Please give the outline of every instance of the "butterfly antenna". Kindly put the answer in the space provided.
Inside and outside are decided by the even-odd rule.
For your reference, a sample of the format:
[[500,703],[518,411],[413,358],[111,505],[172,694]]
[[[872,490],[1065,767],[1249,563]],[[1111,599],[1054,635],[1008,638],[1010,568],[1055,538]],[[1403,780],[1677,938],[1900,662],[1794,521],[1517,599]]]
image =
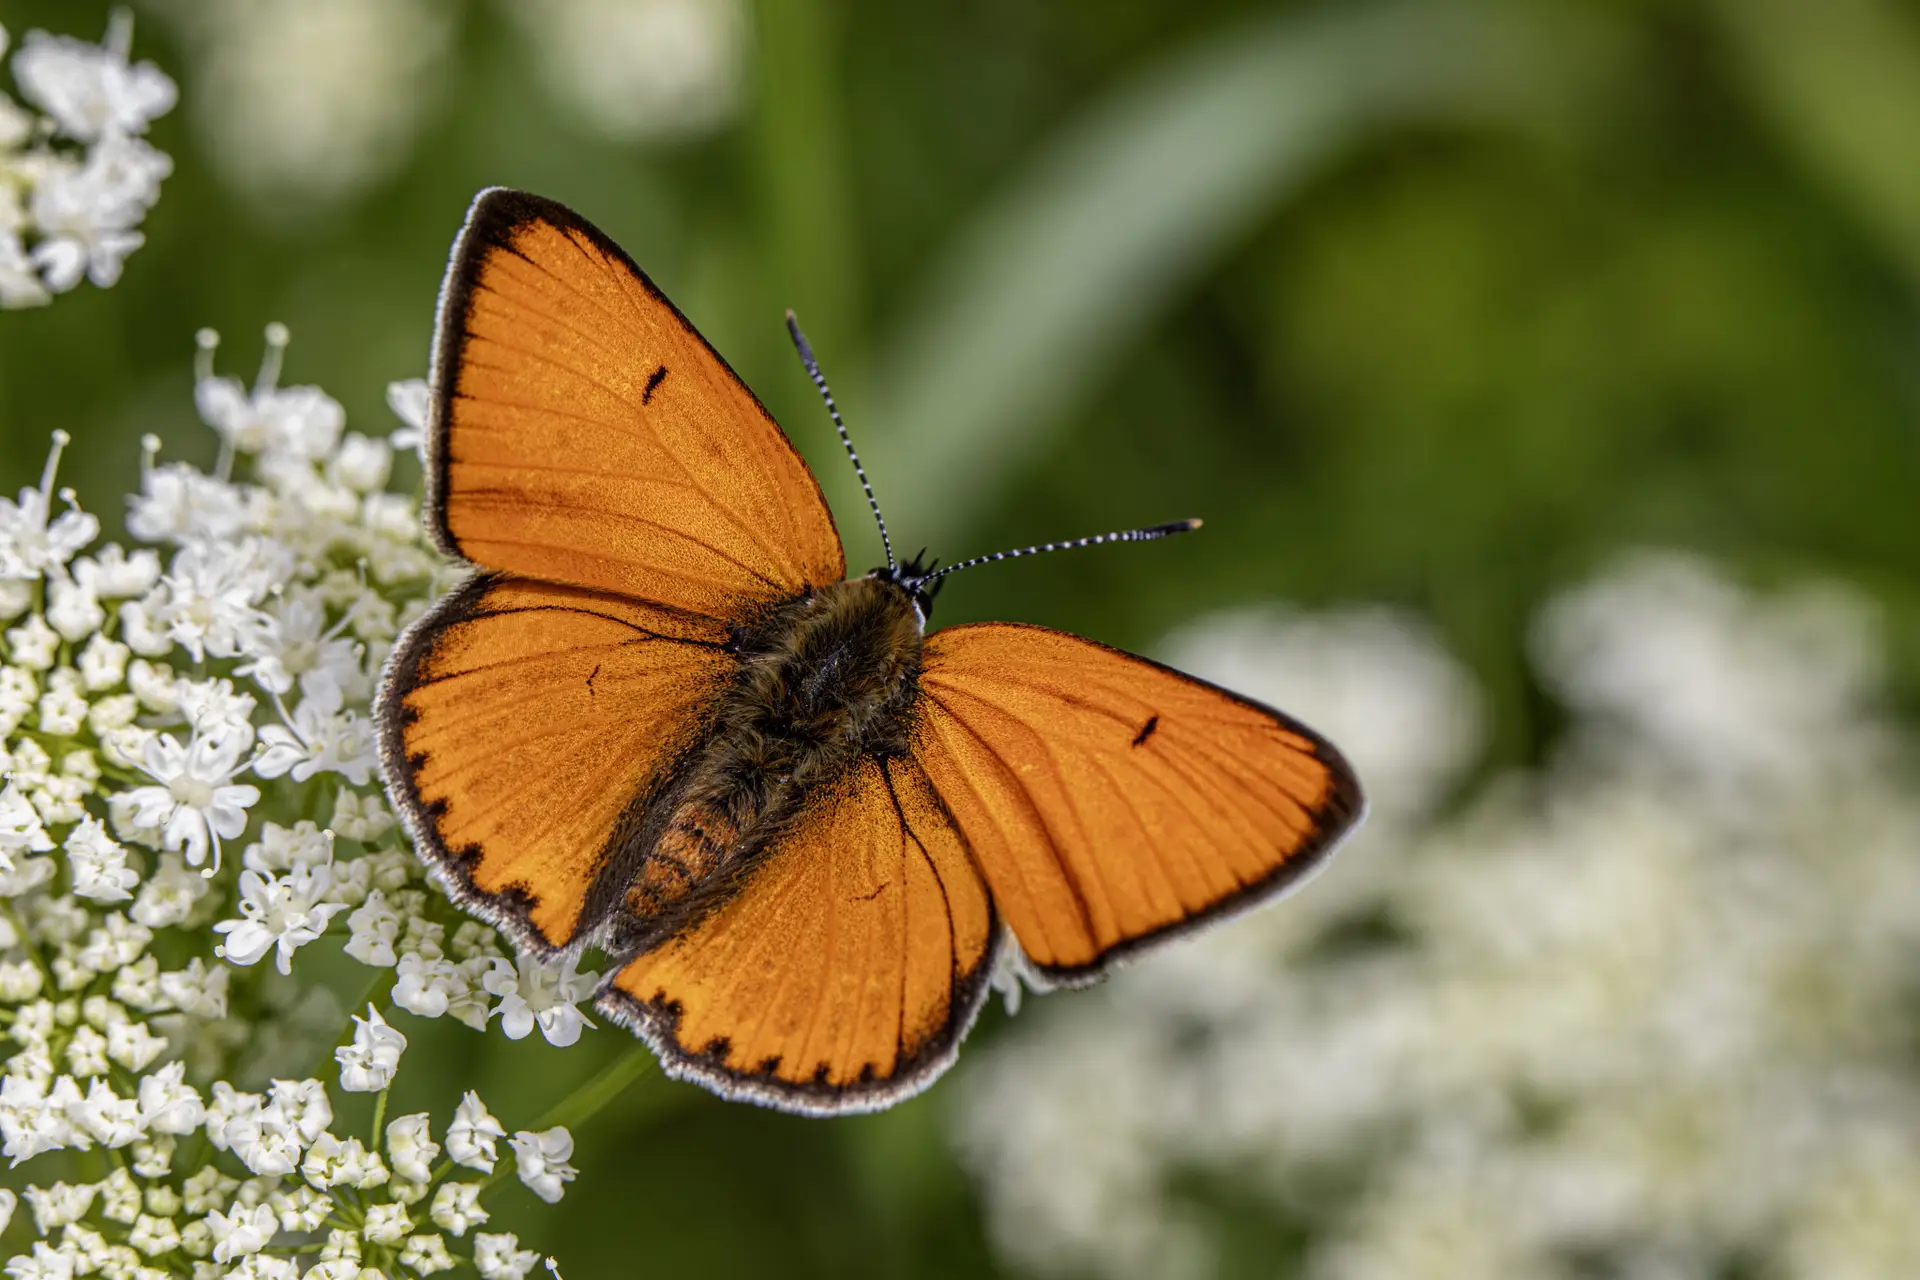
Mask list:
[[939,579],[964,569],[1008,559],[1056,551],[1094,546],[1108,543],[1150,541],[1199,529],[1203,520],[1193,518],[1142,528],[1091,536],[1073,540],[1043,544],[989,554],[956,563],[920,578],[916,585],[922,591]]
[[856,452],[837,406],[808,341],[798,324],[794,312],[789,309],[786,313],[786,323],[800,359],[823,399],[845,449],[853,465],[877,524],[890,571],[897,567],[887,529],[873,490]]

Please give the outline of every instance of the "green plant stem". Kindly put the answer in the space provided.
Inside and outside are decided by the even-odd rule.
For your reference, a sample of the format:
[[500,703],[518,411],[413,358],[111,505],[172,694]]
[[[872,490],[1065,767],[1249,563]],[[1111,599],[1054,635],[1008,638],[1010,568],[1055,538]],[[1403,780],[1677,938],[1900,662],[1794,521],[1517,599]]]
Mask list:
[[390,1090],[383,1088],[377,1096],[372,1126],[372,1134],[369,1148],[376,1152],[381,1150],[383,1129]]

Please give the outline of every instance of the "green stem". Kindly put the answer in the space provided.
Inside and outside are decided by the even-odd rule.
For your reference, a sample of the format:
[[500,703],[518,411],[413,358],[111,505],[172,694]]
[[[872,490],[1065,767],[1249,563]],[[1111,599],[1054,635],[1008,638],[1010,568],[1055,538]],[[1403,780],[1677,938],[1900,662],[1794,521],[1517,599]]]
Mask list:
[[368,1149],[377,1152],[381,1150],[384,1123],[388,1102],[389,1090],[383,1088],[377,1097],[372,1127],[372,1138]]
[[535,1125],[541,1131],[560,1125],[571,1128],[591,1118],[657,1063],[654,1054],[643,1044],[637,1044],[547,1112]]

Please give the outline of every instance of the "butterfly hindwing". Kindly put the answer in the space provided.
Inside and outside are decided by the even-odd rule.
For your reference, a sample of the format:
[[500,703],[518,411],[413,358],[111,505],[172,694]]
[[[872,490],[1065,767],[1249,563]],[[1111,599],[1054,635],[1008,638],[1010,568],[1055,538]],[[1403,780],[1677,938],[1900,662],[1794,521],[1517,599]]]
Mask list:
[[843,783],[818,798],[755,868],[735,896],[675,939],[627,964],[601,998],[600,1009],[648,1039],[671,1076],[695,1079],[720,1092],[802,1112],[825,1114],[878,1109],[923,1087],[947,1067],[980,1006],[998,942],[992,902],[940,800],[913,760],[866,757]]
[[1349,766],[1331,744],[1279,713],[1148,661],[1069,634],[1017,624],[978,624],[940,630],[926,642],[917,744],[920,760],[968,841],[996,902],[1038,977],[1067,984],[1096,976],[1108,961],[1192,925],[1275,895],[1323,862],[1361,813],[1361,792]]
[[605,593],[501,575],[485,575],[454,591],[407,632],[389,663],[379,708],[385,769],[420,854],[444,873],[463,903],[510,929],[522,944],[546,953],[572,942],[598,860],[627,807],[703,729],[702,717],[736,667],[719,624]]
[[577,584],[725,618],[739,601],[784,598],[845,575],[842,548],[817,483],[774,420],[692,326],[612,240],[562,205],[526,193],[496,188],[477,196],[455,246],[441,298],[430,403],[429,524],[443,550],[489,568]]

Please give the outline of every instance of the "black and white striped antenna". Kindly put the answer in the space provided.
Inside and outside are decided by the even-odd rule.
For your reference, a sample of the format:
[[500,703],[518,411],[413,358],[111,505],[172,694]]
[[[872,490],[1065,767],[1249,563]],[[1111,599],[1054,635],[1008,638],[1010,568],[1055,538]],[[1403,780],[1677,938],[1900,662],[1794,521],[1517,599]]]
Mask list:
[[790,308],[786,313],[786,323],[800,359],[823,399],[864,491],[877,524],[887,559],[888,571],[895,570],[896,564],[887,529],[873,490],[852,443],[837,406],[819,367],[809,343],[797,322],[794,312]]
[[968,568],[1014,558],[1063,550],[1075,549],[1109,543],[1149,541],[1195,530],[1202,526],[1202,520],[1195,518],[1141,528],[1037,545],[983,555],[953,564],[919,578],[915,583],[916,589],[923,590],[939,579]]

